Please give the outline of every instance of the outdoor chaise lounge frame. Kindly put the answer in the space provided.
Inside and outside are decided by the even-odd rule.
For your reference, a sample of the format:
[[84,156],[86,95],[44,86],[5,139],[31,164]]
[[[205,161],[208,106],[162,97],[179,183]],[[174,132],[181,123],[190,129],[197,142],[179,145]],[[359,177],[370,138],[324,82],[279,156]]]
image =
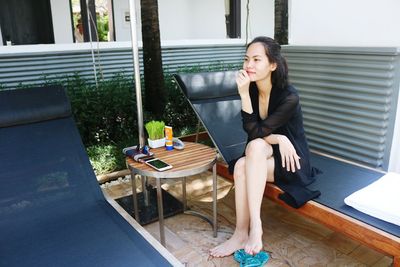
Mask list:
[[0,259],[0,266],[177,266],[183,265],[178,261],[113,200],[104,198],[88,158],[71,114],[71,108],[63,88],[56,86],[48,87],[0,91]]
[[[318,178],[316,182],[308,187],[312,190],[321,190],[321,196],[314,200],[310,201],[298,209],[291,208],[278,198],[281,190],[273,184],[267,184],[265,194],[269,198],[285,207],[315,220],[338,232],[342,233],[376,250],[393,257],[395,266],[400,266],[400,227],[372,217],[362,213],[344,204],[344,198],[354,192],[368,185],[382,176],[382,172],[367,168],[322,154],[313,153],[311,161],[313,165],[324,171]],[[247,137],[242,128],[240,113],[241,107],[240,98],[237,93],[235,81],[235,72],[231,71],[219,72],[184,74],[173,75],[175,79],[195,111],[223,158],[227,162],[239,156],[243,153]],[[218,163],[217,172],[222,176],[233,179],[228,172],[226,163]]]

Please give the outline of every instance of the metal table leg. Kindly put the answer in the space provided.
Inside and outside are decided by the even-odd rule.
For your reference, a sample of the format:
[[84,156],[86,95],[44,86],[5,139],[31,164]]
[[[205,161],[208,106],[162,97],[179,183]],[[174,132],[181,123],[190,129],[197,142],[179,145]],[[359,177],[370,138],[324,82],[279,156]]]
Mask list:
[[131,177],[132,193],[133,201],[134,215],[137,222],[140,223],[139,211],[138,204],[136,188],[136,180],[135,173],[131,171]]
[[216,167],[216,163],[213,167],[213,197],[212,195],[213,201],[213,227],[214,237],[217,237],[217,180]]
[[147,176],[141,176],[142,190],[144,200],[144,204],[147,208],[149,205],[149,194],[147,188],[148,183],[147,180],[148,182]]
[[161,185],[160,178],[156,178],[157,196],[158,211],[159,219],[160,234],[160,238],[161,244],[165,247],[166,247],[165,240],[164,223],[163,212],[162,190]]
[[184,214],[193,215],[198,217],[206,221],[212,226],[213,230],[213,236],[217,238],[217,178],[216,169],[216,165],[217,164],[213,165],[213,187],[212,196],[213,202],[212,204],[213,214],[212,218],[201,213],[197,211],[189,210],[187,209],[186,196],[186,177],[182,178],[182,197],[184,210]]
[[186,211],[187,209],[187,205],[186,190],[186,177],[183,177],[182,180],[182,199],[183,207],[183,211]]

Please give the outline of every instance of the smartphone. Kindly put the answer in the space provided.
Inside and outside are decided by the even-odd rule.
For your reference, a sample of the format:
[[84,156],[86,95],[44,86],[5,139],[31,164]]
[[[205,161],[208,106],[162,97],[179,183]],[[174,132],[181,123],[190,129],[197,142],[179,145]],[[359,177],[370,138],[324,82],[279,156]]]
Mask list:
[[157,158],[153,158],[146,161],[144,163],[157,170],[158,171],[164,171],[172,168],[172,165],[170,165],[161,160]]

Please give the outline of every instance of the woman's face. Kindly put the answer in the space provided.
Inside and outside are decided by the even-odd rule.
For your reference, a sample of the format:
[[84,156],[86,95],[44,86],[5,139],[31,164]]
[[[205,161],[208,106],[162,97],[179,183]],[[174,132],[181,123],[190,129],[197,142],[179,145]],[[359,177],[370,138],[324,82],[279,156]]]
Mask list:
[[271,72],[276,69],[276,63],[270,63],[266,55],[264,46],[260,43],[252,43],[248,48],[244,59],[243,68],[248,74],[252,82],[271,78]]

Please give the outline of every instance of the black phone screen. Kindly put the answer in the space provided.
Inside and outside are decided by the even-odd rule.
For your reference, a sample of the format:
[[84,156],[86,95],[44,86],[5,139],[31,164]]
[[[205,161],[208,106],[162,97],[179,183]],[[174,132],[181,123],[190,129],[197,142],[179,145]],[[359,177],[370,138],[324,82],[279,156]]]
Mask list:
[[170,166],[170,165],[158,159],[154,159],[156,160],[147,161],[146,163],[151,165],[159,169],[164,168],[168,166]]

